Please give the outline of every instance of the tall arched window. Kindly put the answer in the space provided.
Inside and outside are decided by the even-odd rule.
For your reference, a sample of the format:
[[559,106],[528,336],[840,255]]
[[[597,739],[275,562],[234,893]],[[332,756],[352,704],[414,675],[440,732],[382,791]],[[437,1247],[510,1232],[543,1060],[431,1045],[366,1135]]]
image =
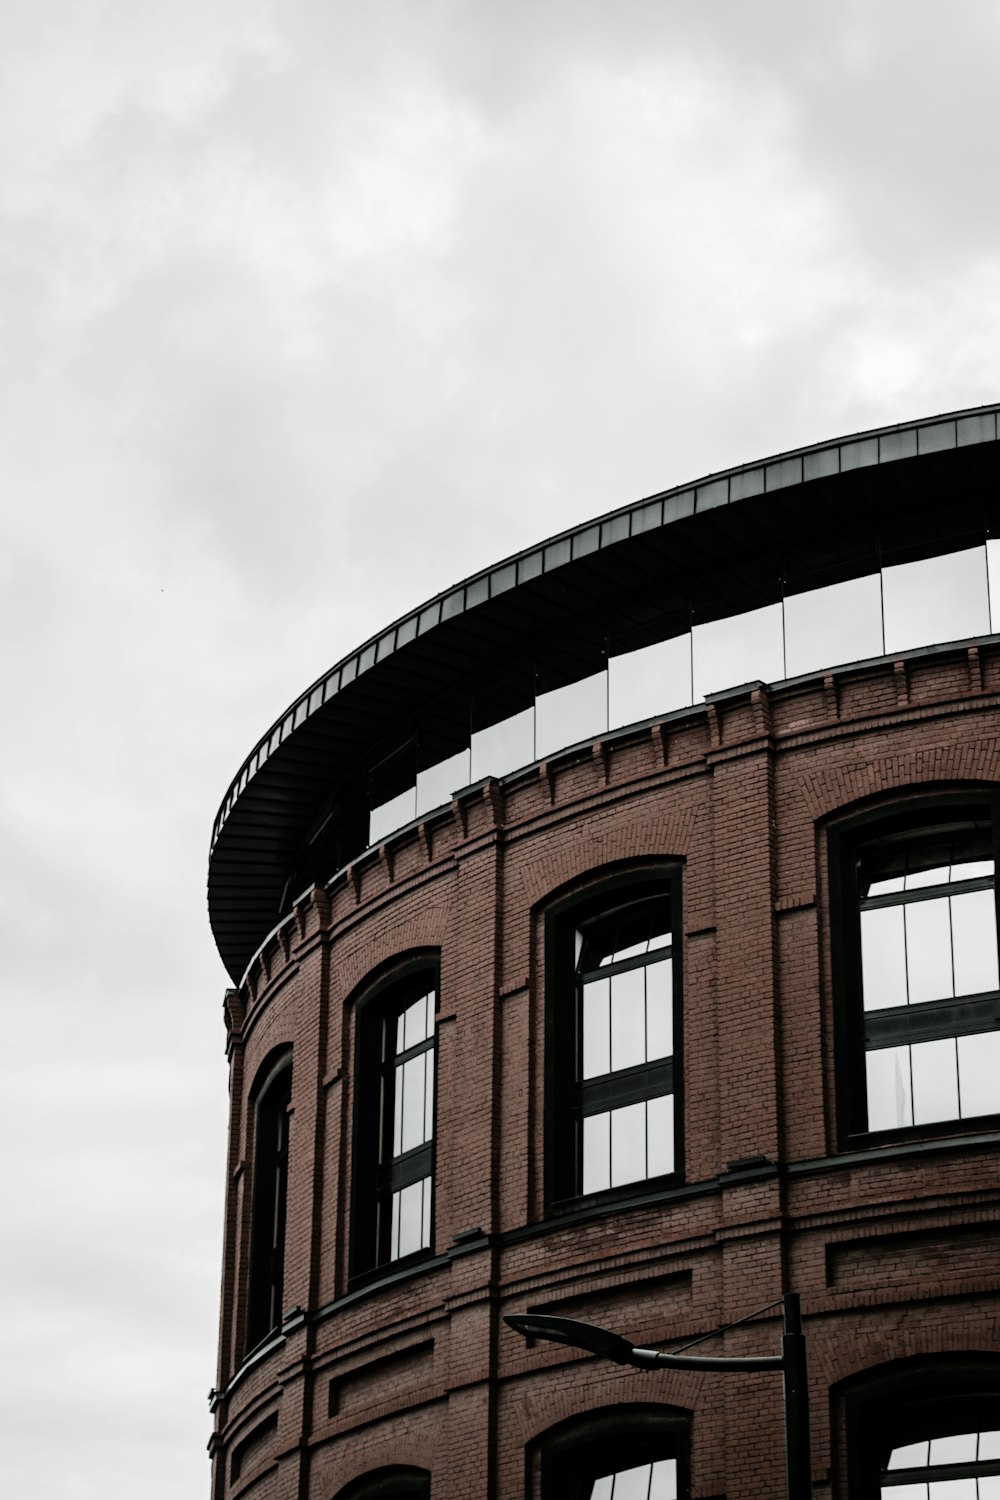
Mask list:
[[918,799],[888,814],[865,815],[832,841],[834,882],[839,885],[837,958],[840,979],[838,1089],[844,1136],[941,1127],[1000,1113],[1000,969],[997,939],[996,847],[998,823],[995,797],[972,793]]
[[680,871],[676,865],[666,872],[630,871],[551,912],[547,947],[546,1146],[547,1197],[550,1205],[647,1181],[673,1177],[680,1171],[680,962],[673,935],[679,929]]
[[394,1262],[405,1262],[428,1253],[432,1245],[433,1217],[437,966],[425,957],[396,968],[365,995],[358,1005],[355,1092],[351,1253],[352,1277],[363,1276]]
[[253,1124],[250,1256],[246,1344],[249,1352],[281,1325],[284,1270],[289,1129],[292,1071],[292,1052],[289,1048],[265,1063],[251,1092]]

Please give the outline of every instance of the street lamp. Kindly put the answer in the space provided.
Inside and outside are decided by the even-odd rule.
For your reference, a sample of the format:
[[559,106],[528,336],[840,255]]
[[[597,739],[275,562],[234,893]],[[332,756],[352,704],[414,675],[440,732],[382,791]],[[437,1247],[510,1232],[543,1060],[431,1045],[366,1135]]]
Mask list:
[[573,1319],[543,1314],[506,1315],[505,1322],[523,1336],[540,1338],[582,1349],[621,1364],[643,1369],[664,1368],[739,1372],[781,1371],[784,1378],[784,1402],[786,1453],[786,1500],[810,1500],[812,1489],[805,1335],[802,1330],[799,1294],[786,1292],[782,1299],[784,1319],[781,1355],[766,1356],[699,1356],[638,1347],[614,1332]]

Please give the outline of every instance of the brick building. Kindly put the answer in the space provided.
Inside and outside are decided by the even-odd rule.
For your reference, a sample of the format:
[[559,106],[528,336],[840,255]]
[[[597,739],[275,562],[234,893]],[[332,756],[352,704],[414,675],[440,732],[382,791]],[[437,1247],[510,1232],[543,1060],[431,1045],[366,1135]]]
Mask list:
[[1000,448],[995,407],[818,445],[645,499],[497,565],[394,624],[310,688],[260,742],[233,782],[216,821],[208,882],[213,931],[235,987],[225,995],[232,1107],[212,1497],[361,1500],[392,1496],[738,1500],[784,1493],[781,1382],[772,1373],[643,1372],[511,1331],[503,1315],[533,1309],[576,1317],[666,1349],[706,1336],[702,1353],[778,1353],[782,1292],[799,1292],[808,1335],[814,1496],[936,1500],[1000,1496],[1000,1005],[994,865],[1000,818]]

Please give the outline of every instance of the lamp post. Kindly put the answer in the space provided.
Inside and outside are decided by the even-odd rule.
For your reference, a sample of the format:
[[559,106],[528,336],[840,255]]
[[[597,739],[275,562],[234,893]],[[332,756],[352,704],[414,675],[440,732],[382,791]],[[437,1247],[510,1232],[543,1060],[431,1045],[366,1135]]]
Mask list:
[[781,1371],[784,1378],[784,1405],[786,1452],[786,1500],[810,1500],[812,1492],[806,1350],[798,1293],[787,1293],[782,1297],[783,1319],[782,1354],[767,1356],[698,1356],[637,1347],[615,1332],[572,1319],[542,1314],[506,1315],[505,1322],[525,1337],[537,1337],[583,1349],[621,1364],[643,1369],[666,1368],[739,1373]]

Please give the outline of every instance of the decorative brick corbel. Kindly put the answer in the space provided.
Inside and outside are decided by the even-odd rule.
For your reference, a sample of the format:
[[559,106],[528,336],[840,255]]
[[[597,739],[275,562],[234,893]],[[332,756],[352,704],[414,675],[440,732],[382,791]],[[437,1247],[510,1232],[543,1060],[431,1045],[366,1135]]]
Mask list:
[[895,660],[893,664],[893,670],[897,704],[900,707],[908,707],[910,702],[909,677],[906,660]]
[[425,858],[428,864],[432,861],[433,853],[433,848],[432,831],[430,825],[425,822],[421,822],[418,826],[418,835]]
[[663,767],[668,766],[669,756],[669,732],[666,724],[658,721],[651,726],[651,736],[655,751]]
[[468,837],[469,815],[469,802],[455,795],[452,800],[452,812],[461,829],[461,837],[464,841]]
[[238,1038],[245,1020],[246,1008],[243,996],[237,988],[227,988],[224,995],[223,1006],[227,1035],[231,1038]]
[[980,695],[984,692],[982,665],[982,660],[978,646],[972,645],[967,648],[967,658],[969,689],[970,694]]
[[487,808],[494,828],[503,825],[505,811],[505,798],[502,786],[498,779],[491,776],[486,781],[482,790],[483,801]]
[[354,903],[356,906],[360,903],[361,897],[361,872],[356,861],[347,868],[347,876],[353,893]]
[[539,763],[539,775],[546,783],[550,805],[554,805],[556,798],[555,781],[556,783],[555,769],[549,760],[545,760]]
[[823,688],[826,711],[829,719],[839,722],[840,716],[840,702],[837,678],[832,673],[828,673],[823,676]]
[[770,697],[766,686],[758,686],[751,691],[751,704],[756,732],[762,736],[769,737],[771,733],[771,712]]
[[719,749],[722,744],[722,717],[716,704],[711,702],[706,702],[706,711],[710,734],[710,744],[713,749]]
[[384,843],[379,846],[379,855],[380,859],[385,865],[390,886],[394,881],[395,859],[395,851],[393,846],[388,843]]
[[592,756],[596,764],[600,766],[604,784],[608,786],[610,779],[611,746],[605,740],[596,740],[592,746]]

